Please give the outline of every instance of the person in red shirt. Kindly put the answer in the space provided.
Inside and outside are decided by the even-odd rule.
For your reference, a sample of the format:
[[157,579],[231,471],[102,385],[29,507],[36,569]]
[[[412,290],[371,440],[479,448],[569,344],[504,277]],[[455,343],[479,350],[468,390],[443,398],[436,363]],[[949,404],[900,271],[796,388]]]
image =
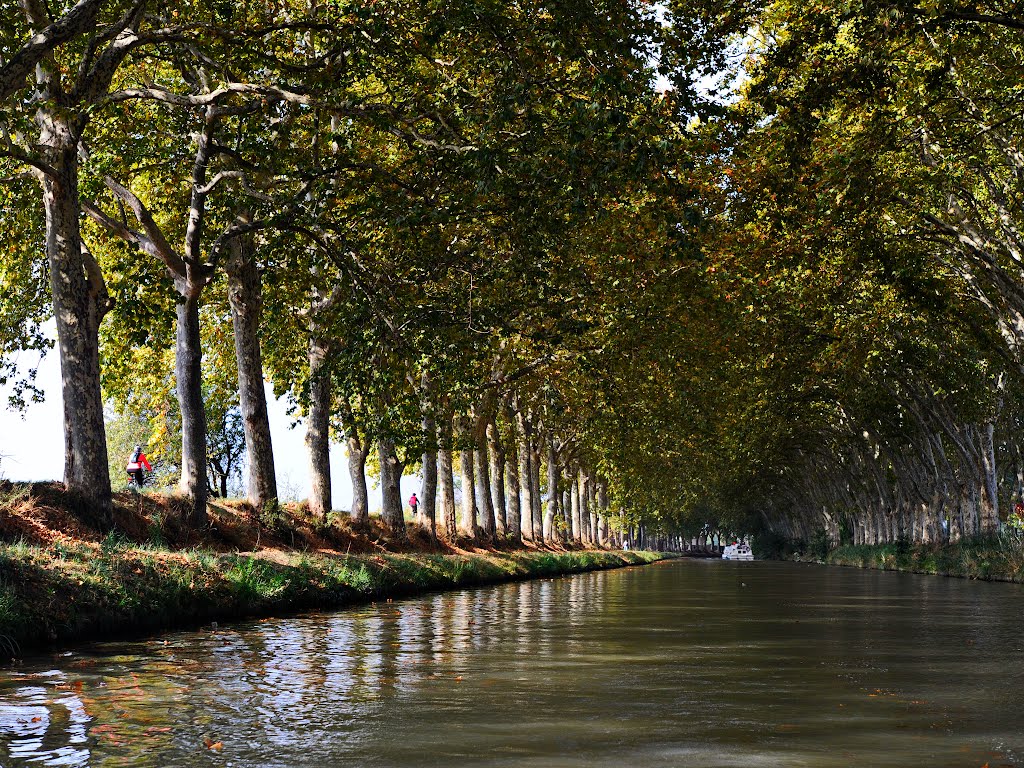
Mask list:
[[152,471],[152,468],[145,454],[142,449],[141,445],[136,445],[129,461],[126,466],[126,470],[128,474],[139,488],[143,487],[145,480],[145,475],[144,471]]
[[419,501],[416,494],[414,492],[409,500],[409,505],[411,508],[413,516],[416,517],[418,511]]

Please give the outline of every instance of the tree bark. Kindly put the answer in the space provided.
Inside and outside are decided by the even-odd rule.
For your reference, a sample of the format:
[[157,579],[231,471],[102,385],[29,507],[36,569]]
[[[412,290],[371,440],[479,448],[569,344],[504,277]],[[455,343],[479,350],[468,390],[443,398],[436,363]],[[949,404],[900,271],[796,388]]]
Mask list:
[[979,514],[980,532],[984,535],[989,535],[998,532],[999,526],[998,482],[994,433],[995,425],[991,421],[981,426],[980,435],[981,471],[983,475],[983,493],[981,499]]
[[608,521],[609,507],[609,503],[607,489],[607,484],[604,480],[600,480],[597,484],[597,501],[600,512],[599,517],[599,524],[598,541],[601,546],[608,546],[610,541]]
[[590,522],[589,501],[590,497],[589,484],[589,477],[580,469],[579,479],[580,513],[581,537],[583,544],[589,546],[591,543]]
[[532,541],[536,541],[534,526],[533,503],[533,475],[531,443],[532,439],[532,427],[521,411],[516,413],[518,451],[518,460],[520,495],[520,509],[522,536]]
[[438,457],[438,468],[441,502],[442,529],[445,536],[449,541],[455,541],[457,534],[457,524],[452,455],[452,419],[450,414],[443,414],[440,420],[438,435],[439,442]]
[[248,477],[247,488],[248,500],[258,508],[276,505],[278,498],[274,458],[265,390],[260,337],[260,325],[262,304],[260,272],[255,259],[252,236],[240,236],[232,240],[230,257],[225,264],[228,281],[228,294],[231,307],[239,387],[239,404],[242,417],[248,461]]
[[492,503],[495,514],[495,530],[497,536],[504,537],[507,532],[507,521],[505,483],[505,471],[506,459],[504,449],[501,443],[501,436],[495,420],[492,419],[487,427],[487,438],[490,462],[490,472]]
[[56,178],[47,176],[41,181],[46,222],[46,252],[48,263],[61,369],[65,447],[64,482],[67,489],[83,499],[104,527],[112,525],[112,501],[101,393],[98,332],[100,321],[110,305],[99,269],[82,244],[79,219],[81,211],[78,187],[78,144],[81,130],[51,110],[39,109],[41,158],[57,173]]
[[535,539],[538,543],[544,543],[545,539],[543,527],[543,504],[541,486],[541,475],[542,463],[536,435],[530,445],[531,461],[531,493],[533,528]]
[[208,490],[206,472],[206,420],[202,392],[202,352],[199,316],[199,290],[187,292],[176,306],[177,321],[176,344],[176,387],[182,422],[182,469],[179,489],[190,498],[192,505],[190,517],[193,525],[199,526],[208,524],[206,508]]
[[[566,543],[571,543],[573,539],[572,532],[572,518],[571,483],[566,483],[559,481],[563,487],[561,494],[561,510],[564,530],[563,541]],[[560,468],[560,475],[564,474]]]
[[404,538],[406,534],[403,503],[400,484],[404,469],[404,465],[398,459],[394,441],[390,439],[381,439],[378,443],[380,466],[380,472],[382,495],[382,520],[398,538]]
[[436,518],[438,475],[437,427],[433,413],[426,409],[423,416],[422,426],[425,442],[425,447],[422,457],[422,480],[420,504],[418,509],[419,523],[427,529],[432,540],[437,538],[436,524]]
[[572,539],[577,544],[583,543],[580,481],[581,473],[573,473],[571,484],[572,510],[571,509],[572,523]]
[[460,464],[461,492],[461,502],[462,514],[460,527],[463,534],[471,538],[475,538],[478,513],[475,490],[474,451],[471,445],[471,433],[468,416],[457,416],[456,421],[457,437],[461,445],[459,454]]
[[310,469],[311,487],[309,502],[311,514],[325,521],[332,508],[332,482],[329,455],[329,434],[332,393],[331,373],[327,364],[328,346],[316,325],[312,323],[308,344],[309,407],[307,417],[305,441]]
[[[509,454],[507,458],[505,479],[507,507],[507,533],[514,543],[519,544],[522,540],[521,511],[520,460],[518,449],[518,435],[514,434],[508,444]],[[515,421],[509,413],[508,421],[512,426],[512,430],[516,431]]]
[[365,470],[365,464],[369,451],[369,447],[364,445],[358,435],[351,432],[346,436],[347,460],[352,490],[352,504],[350,512],[350,519],[354,528],[358,530],[367,528],[369,520],[369,505],[368,488]]
[[490,465],[486,440],[486,435],[483,435],[473,453],[475,464],[474,468],[475,480],[475,493],[481,524],[484,535],[493,542],[496,530],[496,518],[491,495]]
[[558,466],[557,462],[555,440],[553,436],[549,436],[547,443],[547,501],[544,519],[544,535],[547,541],[552,541],[555,537],[555,522],[557,518],[559,494],[558,483]]

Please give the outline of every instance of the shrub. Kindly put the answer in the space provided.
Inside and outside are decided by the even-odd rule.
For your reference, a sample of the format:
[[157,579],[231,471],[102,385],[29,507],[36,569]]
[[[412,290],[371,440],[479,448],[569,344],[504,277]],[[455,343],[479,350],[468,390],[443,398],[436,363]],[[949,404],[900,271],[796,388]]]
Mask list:
[[824,562],[828,556],[831,549],[831,543],[827,531],[823,528],[816,531],[812,536],[807,548],[807,554],[819,562]]
[[764,560],[782,560],[791,559],[797,551],[797,543],[789,540],[774,532],[765,530],[751,536],[751,546],[756,558]]

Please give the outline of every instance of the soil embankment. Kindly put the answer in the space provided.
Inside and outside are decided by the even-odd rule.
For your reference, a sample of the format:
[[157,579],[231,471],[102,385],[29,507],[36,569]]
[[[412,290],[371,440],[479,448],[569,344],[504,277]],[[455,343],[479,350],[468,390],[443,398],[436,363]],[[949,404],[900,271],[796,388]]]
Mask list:
[[0,489],[0,657],[29,655],[57,643],[199,625],[207,622],[324,608],[443,589],[647,563],[667,556],[659,553],[479,545],[470,539],[449,543],[432,540],[420,526],[410,525],[408,537],[397,539],[374,519],[366,531],[353,530],[345,514],[314,521],[302,505],[289,505],[264,513],[243,502],[212,503],[209,508],[210,527],[198,532],[185,525],[185,505],[173,496],[124,492],[115,496],[115,531],[105,533],[93,525],[87,510],[76,510],[58,483],[0,484]]

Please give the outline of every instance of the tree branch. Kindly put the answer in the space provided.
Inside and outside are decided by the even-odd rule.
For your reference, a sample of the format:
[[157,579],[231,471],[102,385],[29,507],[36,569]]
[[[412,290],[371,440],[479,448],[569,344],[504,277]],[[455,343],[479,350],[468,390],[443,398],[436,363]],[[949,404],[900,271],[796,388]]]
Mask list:
[[53,180],[56,184],[60,184],[60,176],[56,170],[51,166],[21,151],[9,146],[5,148],[0,148],[0,157],[8,157],[18,162],[29,166],[35,171],[44,175]]
[[998,16],[979,13],[975,11],[963,10],[959,11],[952,11],[943,15],[944,19],[970,21],[1020,30],[1024,30],[1024,21],[1006,16]]
[[15,92],[24,86],[27,79],[32,73],[36,65],[57,47],[84,32],[94,28],[99,10],[105,0],[81,0],[59,19],[31,37],[0,69],[0,101],[5,101]]
[[[122,201],[129,207],[143,228],[145,235],[136,232],[108,217],[97,209],[94,205],[83,202],[83,208],[103,226],[124,239],[135,243],[145,251],[159,258],[176,278],[186,278],[186,266],[184,261],[170,245],[148,210],[138,197],[129,190],[112,179],[108,176],[105,181],[107,187]],[[96,218],[97,212],[103,218]]]

